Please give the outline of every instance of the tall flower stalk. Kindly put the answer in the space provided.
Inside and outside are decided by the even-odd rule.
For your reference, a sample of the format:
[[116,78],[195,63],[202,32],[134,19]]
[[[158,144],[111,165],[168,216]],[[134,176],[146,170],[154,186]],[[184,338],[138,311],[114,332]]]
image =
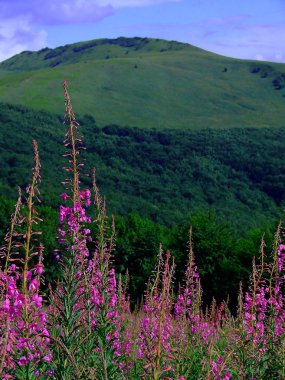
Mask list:
[[145,296],[144,304],[142,308],[140,327],[137,340],[138,351],[137,356],[140,369],[143,378],[156,380],[173,375],[172,349],[171,342],[171,338],[173,334],[173,328],[171,311],[173,306],[173,301],[172,284],[174,272],[174,263],[171,259],[170,251],[167,251],[164,260],[162,246],[160,248],[157,267],[152,280],[149,284]]
[[23,204],[20,190],[19,195],[11,221],[11,226],[5,238],[5,244],[1,251],[3,264],[0,274],[1,279],[0,286],[1,293],[0,304],[1,325],[0,330],[0,373],[3,379],[15,378],[34,379],[41,375],[47,377],[53,372],[49,364],[52,358],[49,346],[50,340],[46,324],[46,315],[43,305],[43,298],[39,291],[43,272],[43,246],[38,242],[37,237],[40,233],[35,231],[34,226],[41,221],[35,208],[35,202],[39,202],[39,195],[38,184],[41,180],[40,173],[40,165],[37,142],[33,140],[34,154],[34,165],[31,182],[27,187],[26,191],[27,195]]
[[[67,151],[65,155],[68,159],[68,165],[65,169],[71,176],[63,183],[67,186],[65,192],[61,195],[64,205],[60,206],[60,225],[58,231],[58,240],[63,248],[56,253],[63,271],[63,276],[56,289],[51,292],[50,320],[55,344],[56,374],[63,379],[71,379],[75,371],[79,378],[97,378],[108,379],[112,377],[117,366],[115,351],[118,344],[120,327],[118,315],[116,308],[117,300],[117,294],[115,272],[110,266],[111,255],[113,248],[114,234],[109,232],[105,207],[105,201],[101,199],[95,178],[95,169],[93,173],[93,203],[90,189],[82,190],[80,186],[83,164],[80,160],[80,151],[84,149],[81,136],[78,131],[78,125],[72,107],[66,81],[64,87],[67,126],[65,144]],[[93,206],[95,215],[93,222],[88,213],[88,209]],[[96,232],[91,236],[91,228]]]
[[188,252],[188,261],[186,267],[184,278],[184,283],[178,294],[176,302],[174,306],[176,345],[176,372],[186,377],[194,376],[198,376],[201,372],[203,360],[206,354],[209,344],[212,331],[210,323],[203,319],[202,310],[202,292],[199,273],[195,261],[192,238],[192,226],[189,231]]

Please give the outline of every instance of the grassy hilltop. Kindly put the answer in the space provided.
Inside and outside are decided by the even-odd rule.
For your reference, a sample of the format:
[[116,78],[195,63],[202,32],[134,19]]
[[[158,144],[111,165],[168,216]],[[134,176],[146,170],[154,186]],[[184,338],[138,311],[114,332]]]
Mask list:
[[198,129],[207,128],[224,128],[247,127],[251,128],[284,126],[285,94],[285,65],[281,64],[239,60],[223,57],[183,43],[145,38],[121,38],[111,40],[104,39],[78,43],[51,49],[46,48],[36,52],[23,52],[5,61],[0,64],[0,101],[16,104],[21,104],[36,109],[59,113],[63,112],[62,95],[60,87],[63,79],[67,79],[70,83],[74,107],[78,114],[91,114],[96,120],[99,126],[115,123],[121,125],[136,126],[142,128]]

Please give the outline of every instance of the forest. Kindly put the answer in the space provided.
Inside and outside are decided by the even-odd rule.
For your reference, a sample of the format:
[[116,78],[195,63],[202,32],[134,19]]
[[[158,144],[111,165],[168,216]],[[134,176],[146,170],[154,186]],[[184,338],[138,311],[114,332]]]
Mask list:
[[[221,220],[231,222],[243,232],[252,227],[261,227],[278,219],[282,211],[285,195],[285,171],[283,166],[285,151],[284,128],[240,129],[206,129],[198,131],[160,130],[141,129],[125,126],[110,125],[100,128],[96,124],[96,120],[90,115],[78,116],[82,133],[86,141],[86,152],[83,153],[86,160],[86,171],[90,172],[95,165],[98,173],[98,183],[104,194],[109,198],[109,211],[121,215],[135,211],[159,223],[169,226],[186,221],[193,212],[199,210],[214,211]],[[38,112],[24,107],[0,103],[0,139],[1,153],[0,183],[1,195],[11,198],[13,191],[16,195],[18,185],[25,186],[26,178],[31,166],[29,138],[33,136],[37,140],[41,150],[42,172],[49,179],[42,184],[42,202],[55,207],[58,203],[58,195],[62,189],[61,177],[64,160],[57,152],[63,153],[64,129],[61,116],[46,112]],[[89,177],[81,179],[85,183],[91,182]]]

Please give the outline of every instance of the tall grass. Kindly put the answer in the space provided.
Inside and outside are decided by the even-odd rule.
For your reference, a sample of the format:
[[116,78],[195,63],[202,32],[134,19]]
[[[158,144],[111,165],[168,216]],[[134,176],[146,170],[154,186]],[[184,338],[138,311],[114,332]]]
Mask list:
[[260,257],[253,265],[249,289],[243,294],[241,285],[236,316],[231,314],[225,302],[218,306],[214,299],[210,308],[203,307],[203,298],[198,269],[195,263],[191,229],[189,234],[188,255],[184,279],[176,295],[174,291],[175,264],[170,252],[160,248],[156,266],[150,279],[140,307],[131,312],[127,290],[128,275],[123,276],[116,274],[112,266],[112,255],[115,232],[114,223],[107,218],[105,200],[101,197],[96,182],[94,168],[92,189],[82,187],[81,179],[85,175],[80,153],[84,146],[72,107],[66,82],[64,82],[66,135],[64,143],[66,147],[65,190],[61,195],[60,215],[57,235],[58,247],[55,253],[55,259],[62,272],[61,281],[49,287],[49,295],[45,300],[41,290],[44,279],[44,248],[38,239],[41,233],[35,231],[34,225],[42,223],[37,214],[37,205],[39,201],[40,163],[37,144],[34,140],[34,165],[30,184],[26,189],[26,196],[20,189],[17,203],[1,251],[0,290],[0,373],[2,379],[105,379],[185,379],[263,379],[285,379],[285,335],[284,278],[285,245],[283,241],[283,226],[279,225],[270,257],[266,257],[264,248],[265,242],[261,242]]

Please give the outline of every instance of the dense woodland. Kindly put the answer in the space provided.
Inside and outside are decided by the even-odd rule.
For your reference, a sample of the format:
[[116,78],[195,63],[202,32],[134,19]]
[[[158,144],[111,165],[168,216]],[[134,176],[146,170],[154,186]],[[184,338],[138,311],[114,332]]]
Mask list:
[[[167,226],[186,220],[194,210],[214,210],[225,220],[231,221],[241,229],[256,226],[275,220],[280,214],[285,196],[285,170],[283,165],[285,156],[285,129],[246,129],[186,131],[166,131],[146,130],[112,125],[99,128],[92,116],[85,115],[79,119],[82,133],[86,141],[86,173],[91,173],[92,167],[96,166],[99,186],[109,200],[109,211],[121,215],[135,211]],[[62,117],[45,112],[36,112],[20,106],[0,104],[0,127],[1,161],[0,184],[1,194],[11,198],[18,185],[24,186],[31,164],[29,139],[33,138],[37,139],[41,153],[43,182],[42,187],[43,204],[58,205],[58,195],[62,187],[60,183],[64,159],[57,153],[63,153],[64,126],[62,126]]]
[[[85,173],[91,173],[93,165],[96,165],[98,183],[102,193],[106,195],[109,213],[115,213],[116,231],[116,248],[114,260],[117,271],[125,274],[127,269],[131,275],[130,292],[134,303],[143,292],[146,280],[153,269],[160,243],[170,249],[175,258],[177,269],[175,282],[178,287],[184,270],[188,230],[192,224],[195,253],[202,280],[205,301],[209,303],[213,295],[220,301],[230,295],[231,302],[235,303],[239,280],[247,282],[253,256],[258,252],[261,238],[264,232],[270,250],[274,231],[284,204],[285,178],[284,166],[285,144],[285,129],[244,129],[188,131],[157,131],[110,125],[99,129],[93,116],[86,115],[79,118],[81,129],[87,143]],[[45,112],[38,112],[19,106],[0,104],[0,124],[1,166],[0,170],[1,206],[1,239],[9,221],[6,216],[11,212],[17,195],[17,185],[25,188],[27,175],[32,165],[31,146],[28,142],[31,137],[38,139],[41,159],[42,173],[41,195],[42,201],[41,211],[44,221],[42,226],[44,243],[46,250],[47,279],[52,281],[60,276],[53,255],[58,216],[59,195],[64,187],[60,184],[65,163],[61,156],[63,152],[64,127],[60,116]],[[82,182],[90,183],[90,177],[84,177]]]

